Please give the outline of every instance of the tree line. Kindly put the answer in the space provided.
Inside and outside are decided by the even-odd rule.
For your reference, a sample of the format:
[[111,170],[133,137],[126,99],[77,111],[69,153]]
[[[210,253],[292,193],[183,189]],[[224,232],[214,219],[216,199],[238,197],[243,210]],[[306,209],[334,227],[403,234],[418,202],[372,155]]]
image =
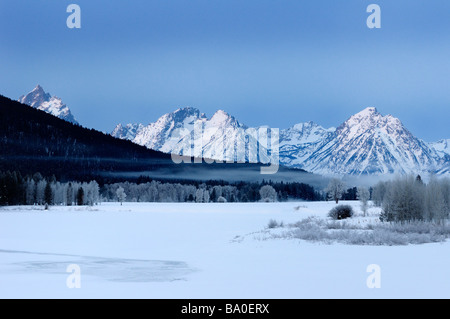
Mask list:
[[220,181],[211,181],[190,183],[182,182],[165,182],[153,180],[152,181],[139,183],[128,182],[121,182],[106,184],[101,188],[101,196],[104,201],[159,202],[195,202],[199,203],[216,202],[253,202],[262,201],[269,202],[293,200],[307,200],[311,201],[323,199],[323,195],[315,190],[312,186],[301,183],[274,183],[270,181],[256,182],[251,183],[247,182],[231,183]]
[[22,177],[21,173],[16,171],[8,172],[0,172],[0,205],[65,205],[69,206],[74,205],[94,205],[100,201],[100,189],[97,181],[85,182],[67,182],[63,183],[56,181],[55,177],[45,178],[39,173],[29,176]]
[[0,205],[93,205],[102,201],[159,202],[249,202],[264,201],[268,202],[293,200],[323,200],[323,195],[311,186],[303,183],[289,183],[265,181],[261,182],[240,182],[232,184],[224,181],[191,182],[187,181],[164,181],[150,180],[138,183],[125,181],[100,185],[94,180],[87,182],[68,181],[64,182],[57,181],[56,176],[44,177],[39,173],[23,176],[17,171],[0,172]]

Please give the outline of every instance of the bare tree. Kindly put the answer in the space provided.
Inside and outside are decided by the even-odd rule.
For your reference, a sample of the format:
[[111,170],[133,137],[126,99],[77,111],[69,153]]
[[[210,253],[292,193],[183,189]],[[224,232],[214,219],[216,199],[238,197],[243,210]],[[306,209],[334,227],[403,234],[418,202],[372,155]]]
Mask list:
[[426,188],[424,220],[434,220],[441,224],[444,219],[448,218],[448,206],[446,202],[445,193],[445,180],[439,180],[433,177],[430,181]]
[[387,189],[385,197],[383,201],[383,218],[389,221],[405,222],[406,221],[422,220],[424,216],[426,200],[426,185],[416,180],[414,176],[410,175],[410,176],[397,177],[396,179],[389,183]]
[[202,188],[198,188],[196,191],[195,195],[195,199],[197,203],[202,203],[204,199],[203,194],[204,190]]
[[276,202],[277,200],[277,193],[275,189],[271,186],[269,185],[265,185],[261,187],[259,191],[261,197],[261,201],[268,202]]
[[369,191],[366,187],[362,187],[362,186],[357,188],[357,198],[360,200],[361,204],[361,209],[365,218],[366,214],[368,206],[368,202],[370,197],[370,193]]
[[339,199],[341,199],[345,189],[345,185],[344,185],[343,181],[337,178],[332,178],[334,179],[331,179],[326,189],[326,191],[328,194],[328,198],[332,199],[338,204]]
[[116,194],[119,201],[122,206],[122,202],[125,200],[126,196],[126,195],[123,188],[121,187],[120,187],[116,190]]
[[389,185],[389,182],[381,181],[374,186],[372,194],[372,200],[375,206],[380,207],[381,207]]

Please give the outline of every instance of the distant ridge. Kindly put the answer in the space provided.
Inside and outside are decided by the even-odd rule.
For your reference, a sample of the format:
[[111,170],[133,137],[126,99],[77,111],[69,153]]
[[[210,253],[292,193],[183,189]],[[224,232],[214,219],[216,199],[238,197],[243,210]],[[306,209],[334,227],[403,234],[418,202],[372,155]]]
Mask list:
[[[279,156],[281,164],[290,167],[301,168],[311,172],[323,175],[351,175],[422,174],[432,173],[446,174],[450,159],[449,140],[444,140],[429,144],[417,138],[396,118],[390,115],[383,116],[373,107],[369,107],[352,116],[337,128],[324,128],[313,122],[299,123],[287,129],[280,130]],[[181,108],[171,113],[164,114],[156,122],[146,125],[139,123],[123,125],[118,124],[111,134],[119,138],[130,140],[140,145],[167,153],[177,153],[184,141],[173,134],[180,127],[192,130],[195,122],[200,123],[204,130],[214,128],[215,134],[203,136],[201,143],[203,147],[196,156],[204,156],[221,160],[227,160],[222,153],[214,152],[215,148],[221,150],[221,143],[228,147],[241,143],[238,130],[249,128],[224,111],[219,110],[210,119],[196,108]]]

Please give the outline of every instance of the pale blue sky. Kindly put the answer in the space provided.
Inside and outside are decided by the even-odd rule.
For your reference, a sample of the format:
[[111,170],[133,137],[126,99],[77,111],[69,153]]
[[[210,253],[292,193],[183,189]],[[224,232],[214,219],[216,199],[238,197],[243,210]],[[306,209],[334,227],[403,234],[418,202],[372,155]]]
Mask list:
[[[220,107],[248,125],[266,125],[282,128],[310,120],[327,127],[336,126],[353,114],[368,106],[375,106],[382,113],[397,116],[417,136],[427,141],[449,138],[450,96],[450,0],[415,1],[313,0],[121,0],[117,1],[95,0],[30,0],[26,1],[0,0],[0,93],[14,99],[29,91],[38,83],[47,91],[62,98],[82,125],[110,132],[117,122],[152,122],[163,114],[185,106],[196,107],[210,116]],[[379,4],[382,11],[382,29],[371,30],[366,27],[366,6],[371,3]],[[66,8],[71,2],[81,6],[82,29],[77,30],[66,28]]]

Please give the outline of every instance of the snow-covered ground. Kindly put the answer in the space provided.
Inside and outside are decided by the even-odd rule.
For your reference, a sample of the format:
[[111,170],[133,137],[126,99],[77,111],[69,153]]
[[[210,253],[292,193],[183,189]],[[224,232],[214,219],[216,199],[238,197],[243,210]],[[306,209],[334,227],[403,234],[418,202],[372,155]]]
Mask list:
[[[39,207],[0,207],[0,298],[450,298],[450,242],[401,246],[367,246],[313,243],[295,239],[270,239],[259,235],[267,226],[271,218],[288,225],[312,215],[324,218],[334,204],[330,202],[291,202],[287,203],[213,203],[209,204],[133,203],[105,203],[92,207],[51,207],[48,212]],[[371,274],[366,271],[369,264],[379,264],[381,272],[381,288],[368,288],[366,281]],[[67,288],[66,281],[70,273],[65,270],[72,264],[79,265],[81,272],[81,288]],[[370,208],[371,217],[355,217],[352,223],[376,221],[377,208]],[[358,210],[358,202],[349,202]]]

